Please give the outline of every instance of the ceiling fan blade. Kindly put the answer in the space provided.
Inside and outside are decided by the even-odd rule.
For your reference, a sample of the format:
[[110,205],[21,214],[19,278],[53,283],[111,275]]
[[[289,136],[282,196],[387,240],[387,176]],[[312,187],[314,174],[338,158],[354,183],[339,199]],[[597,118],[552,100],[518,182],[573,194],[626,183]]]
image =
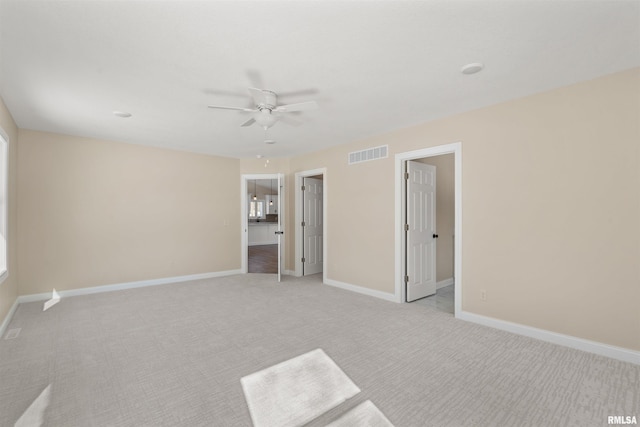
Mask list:
[[251,125],[256,122],[254,118],[250,118],[242,124],[240,126],[242,127],[246,127]]
[[290,115],[278,115],[280,121],[281,121],[287,124],[295,127],[300,126],[303,122],[299,120],[296,119]]
[[253,112],[257,111],[257,110],[249,108],[236,107],[222,106],[218,106],[208,105],[208,108],[221,109],[234,110],[248,112]]
[[305,102],[285,105],[281,105],[275,108],[273,111],[278,112],[288,112],[303,111],[317,109],[319,105],[314,101]]
[[244,90],[235,91],[215,89],[211,88],[204,88],[206,89],[202,89],[202,92],[207,95],[223,96],[230,97],[237,97],[246,98],[246,93],[245,95]]
[[292,91],[284,92],[278,92],[278,97],[281,98],[285,97],[306,96],[317,95],[318,93],[318,89],[312,88],[308,88],[310,89],[304,89]]
[[246,72],[248,78],[252,86],[261,88],[264,87],[264,83],[260,73],[258,70],[252,69],[247,69]]
[[255,103],[256,106],[261,105],[265,105],[267,104],[267,100],[266,95],[261,89],[253,88],[248,88],[248,90]]

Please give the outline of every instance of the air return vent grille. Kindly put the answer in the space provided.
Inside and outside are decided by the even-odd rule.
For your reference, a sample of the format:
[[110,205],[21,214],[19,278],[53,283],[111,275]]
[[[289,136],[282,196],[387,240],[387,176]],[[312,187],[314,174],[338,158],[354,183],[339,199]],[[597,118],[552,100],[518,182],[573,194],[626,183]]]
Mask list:
[[348,155],[348,165],[364,162],[388,157],[388,145],[382,145],[384,146],[375,147],[359,151],[351,152]]

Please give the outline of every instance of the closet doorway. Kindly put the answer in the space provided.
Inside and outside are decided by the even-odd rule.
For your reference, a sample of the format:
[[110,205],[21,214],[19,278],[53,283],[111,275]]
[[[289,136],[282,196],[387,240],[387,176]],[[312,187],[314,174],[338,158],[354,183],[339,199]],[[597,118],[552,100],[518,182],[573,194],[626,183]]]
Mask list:
[[[462,193],[462,144],[457,142],[449,144],[396,154],[395,159],[396,230],[395,269],[396,273],[395,292],[396,301],[403,303],[413,300],[423,300],[422,303],[429,303],[424,299],[434,291],[436,300],[439,292],[446,301],[440,301],[446,310],[453,313],[456,317],[461,313],[462,305]],[[436,167],[426,168],[434,171],[453,168],[453,175],[449,172],[447,180],[440,179],[442,185],[448,180],[448,190],[440,195],[445,197],[440,203],[433,203],[435,209],[438,205],[449,205],[447,213],[441,216],[445,223],[437,223],[438,214],[434,220],[421,214],[417,217],[413,213],[416,203],[424,200],[429,194],[429,188],[412,190],[408,184],[412,177],[410,165],[425,166],[429,164]],[[424,229],[430,232],[425,236],[436,242],[442,237],[440,248],[431,245],[435,257],[424,257],[430,261],[415,266],[411,259],[428,251],[423,248],[415,249],[409,234],[420,223],[433,223],[434,227],[417,227],[419,231]],[[420,284],[428,279],[430,291],[413,294],[407,289],[415,283]],[[435,188],[439,179],[425,179],[415,176],[419,184],[432,182]],[[442,262],[438,274],[437,261],[438,253]],[[450,303],[451,297],[453,293],[453,308]],[[425,270],[423,265],[432,266]],[[444,186],[438,185],[442,190]]]
[[326,204],[327,192],[326,169],[322,168],[296,173],[295,178],[295,221],[296,227],[295,250],[295,276],[303,276],[322,273],[324,279],[326,271],[327,243],[326,237],[327,233],[326,219]]

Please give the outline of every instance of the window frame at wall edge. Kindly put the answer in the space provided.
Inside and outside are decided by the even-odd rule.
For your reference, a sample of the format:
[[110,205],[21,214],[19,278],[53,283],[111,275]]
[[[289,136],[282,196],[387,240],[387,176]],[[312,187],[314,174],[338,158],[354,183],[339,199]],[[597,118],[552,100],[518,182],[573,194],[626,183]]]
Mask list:
[[8,207],[9,203],[9,156],[10,140],[7,134],[1,126],[0,129],[0,150],[4,150],[5,171],[2,171],[3,176],[0,177],[3,181],[0,184],[4,186],[4,194],[6,200],[4,206],[4,214],[2,220],[4,221],[5,239],[5,269],[0,274],[0,286],[6,281],[9,276],[9,223],[8,219],[9,211]]

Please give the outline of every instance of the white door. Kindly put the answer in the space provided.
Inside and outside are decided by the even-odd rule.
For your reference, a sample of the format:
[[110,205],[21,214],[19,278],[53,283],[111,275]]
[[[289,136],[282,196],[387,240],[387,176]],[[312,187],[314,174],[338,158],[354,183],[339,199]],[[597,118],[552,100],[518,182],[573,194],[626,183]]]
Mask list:
[[279,209],[278,218],[278,227],[276,232],[278,243],[278,281],[280,282],[282,278],[282,274],[285,269],[285,247],[284,230],[286,206],[285,205],[285,183],[284,174],[278,174],[278,211]]
[[435,196],[436,184],[436,167],[413,161],[407,161],[406,200],[407,229],[406,234],[406,295],[407,303],[436,293],[436,242],[437,236],[435,227],[436,221],[436,200]]
[[308,275],[322,272],[323,266],[323,183],[321,179],[306,177],[303,180],[303,189],[302,193],[303,205],[303,223],[302,227],[303,233],[303,275]]

